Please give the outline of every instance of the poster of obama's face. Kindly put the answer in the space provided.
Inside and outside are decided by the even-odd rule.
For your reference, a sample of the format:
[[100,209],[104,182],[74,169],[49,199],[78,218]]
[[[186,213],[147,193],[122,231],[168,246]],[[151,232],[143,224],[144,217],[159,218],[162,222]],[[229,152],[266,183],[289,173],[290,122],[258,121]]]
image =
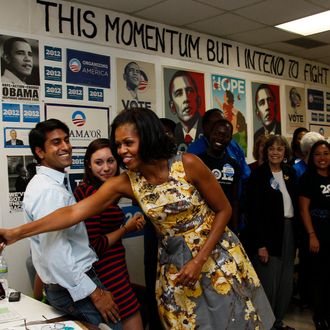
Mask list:
[[179,150],[185,151],[190,143],[199,137],[203,133],[202,128],[202,117],[205,111],[204,73],[200,73],[168,68],[164,68],[164,86],[165,114],[166,118],[170,119],[176,122],[175,132],[174,132],[177,145]]
[[281,134],[281,122],[280,101],[279,86],[265,83],[260,83],[252,82],[253,112],[254,140],[254,144],[260,135]]
[[18,100],[26,102],[39,100],[40,79],[39,76],[39,45],[38,40],[6,35],[0,35],[1,74],[2,94],[3,99]]
[[155,73],[155,68],[154,64],[150,63],[132,60],[128,59],[118,58],[116,64],[117,62],[117,101],[118,99],[117,107],[118,111],[135,107],[139,107],[148,108],[154,110],[155,106],[156,98]]

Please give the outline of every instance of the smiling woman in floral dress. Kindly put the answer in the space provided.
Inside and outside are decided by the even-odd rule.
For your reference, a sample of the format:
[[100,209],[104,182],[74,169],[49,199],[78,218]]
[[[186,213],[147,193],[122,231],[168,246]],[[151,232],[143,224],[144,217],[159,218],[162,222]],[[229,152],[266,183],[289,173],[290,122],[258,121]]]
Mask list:
[[243,329],[268,330],[272,327],[274,320],[273,314],[260,282],[237,237],[226,226],[231,215],[231,207],[220,186],[211,172],[198,157],[190,154],[176,154],[174,142],[167,136],[159,119],[153,111],[146,109],[133,109],[121,111],[112,124],[111,142],[115,144],[119,163],[125,166],[128,171],[116,177],[108,179],[96,193],[71,207],[62,209],[36,222],[13,229],[1,229],[0,234],[10,243],[18,239],[41,232],[66,227],[98,213],[120,196],[135,198],[145,213],[150,218],[160,235],[158,275],[156,290],[161,320],[165,329],[186,329],[239,330]]

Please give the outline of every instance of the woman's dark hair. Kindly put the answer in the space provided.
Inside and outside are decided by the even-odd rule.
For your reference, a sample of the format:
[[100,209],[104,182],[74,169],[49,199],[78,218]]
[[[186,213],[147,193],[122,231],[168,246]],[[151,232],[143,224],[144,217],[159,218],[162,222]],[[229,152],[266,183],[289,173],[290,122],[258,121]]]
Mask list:
[[176,146],[173,140],[166,134],[162,123],[155,113],[152,110],[144,108],[132,108],[123,110],[116,116],[112,123],[110,138],[114,156],[121,167],[124,167],[121,157],[118,156],[117,149],[115,145],[115,132],[117,128],[125,124],[133,124],[136,128],[137,133],[140,139],[139,148],[139,156],[141,157],[142,161],[148,163],[154,160],[165,159],[171,158],[176,152]]
[[176,124],[173,120],[166,118],[160,118],[161,123],[162,121],[163,126],[164,126],[170,130],[173,134],[173,135],[175,134],[175,130]]
[[300,144],[297,144],[297,141],[300,133],[303,132],[309,132],[307,128],[303,127],[299,127],[297,128],[296,128],[293,134],[293,137],[291,143],[291,147],[293,155],[295,156],[295,153],[298,151],[300,151],[301,153]]
[[269,147],[270,147],[276,143],[285,147],[284,160],[285,158],[287,163],[288,162],[291,160],[291,150],[287,140],[284,136],[280,135],[270,135],[268,139],[265,143],[265,145],[263,151],[263,160],[264,162],[268,162],[268,151]]
[[311,172],[312,171],[316,172],[317,169],[314,163],[314,159],[313,158],[316,148],[321,145],[325,145],[328,149],[330,152],[330,143],[325,140],[317,140],[313,145],[310,151],[308,161],[308,168]]
[[227,99],[227,103],[229,104],[233,104],[234,102],[234,97],[233,93],[229,90],[226,90],[225,92]]
[[266,141],[268,140],[268,136],[267,136],[263,134],[261,135],[259,135],[256,140],[253,149],[253,153],[252,153],[255,160],[258,160],[259,158],[259,148],[262,143],[265,145]]
[[[100,138],[95,140],[94,140],[88,145],[84,158],[84,175],[83,180],[85,183],[94,185],[99,187],[104,182],[102,182],[96,177],[94,175],[90,167],[91,163],[91,158],[94,153],[98,150],[105,148],[109,148],[113,154],[111,147],[110,140],[106,138]],[[120,174],[119,173],[119,167],[117,167],[116,175]]]
[[41,160],[38,156],[35,150],[36,147],[42,148],[40,149],[45,151],[44,146],[47,137],[47,133],[51,132],[57,129],[64,131],[68,136],[70,132],[68,127],[65,123],[60,121],[60,120],[52,118],[38,123],[30,132],[29,135],[29,144],[32,152],[35,158],[40,165]]

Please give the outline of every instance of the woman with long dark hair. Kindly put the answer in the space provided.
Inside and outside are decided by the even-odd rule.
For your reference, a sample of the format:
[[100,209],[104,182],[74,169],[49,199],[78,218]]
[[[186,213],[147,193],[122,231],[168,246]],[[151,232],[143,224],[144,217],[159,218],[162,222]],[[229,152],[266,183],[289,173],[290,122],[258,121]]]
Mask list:
[[[122,237],[128,232],[142,229],[144,222],[143,216],[134,216],[125,224],[124,222],[125,216],[123,212],[116,203],[110,203],[103,212],[85,219],[85,223],[91,245],[94,249],[99,259],[93,265],[99,278],[102,283],[112,294],[119,309],[119,314],[124,330],[132,330],[143,329],[139,308],[140,307],[130,282],[125,257],[125,249],[122,243]],[[95,193],[103,184],[106,180],[119,174],[119,168],[110,148],[110,139],[100,138],[91,142],[87,148],[84,160],[84,175],[83,182],[76,189],[74,193],[77,201],[82,200]]]
[[314,311],[314,322],[317,330],[321,330],[330,329],[330,274],[328,264],[330,257],[330,146],[328,142],[324,140],[319,140],[312,146],[309,157],[307,171],[302,175],[299,185],[299,198],[300,214],[306,231],[309,254],[308,256],[309,280],[310,297]]

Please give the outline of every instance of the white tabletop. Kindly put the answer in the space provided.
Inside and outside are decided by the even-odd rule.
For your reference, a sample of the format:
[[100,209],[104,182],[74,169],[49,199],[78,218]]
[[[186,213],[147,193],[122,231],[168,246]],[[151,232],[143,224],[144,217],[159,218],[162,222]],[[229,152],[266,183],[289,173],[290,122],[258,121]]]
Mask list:
[[59,317],[65,314],[60,312],[51,306],[34,299],[23,294],[21,294],[21,299],[17,302],[8,302],[7,298],[0,301],[0,308],[8,307],[8,309],[18,313],[23,319],[15,321],[8,323],[0,323],[0,329],[7,329],[9,324],[12,326],[14,325],[18,325],[22,324],[22,320],[26,319],[26,322],[37,321],[45,321],[45,319],[51,319]]

